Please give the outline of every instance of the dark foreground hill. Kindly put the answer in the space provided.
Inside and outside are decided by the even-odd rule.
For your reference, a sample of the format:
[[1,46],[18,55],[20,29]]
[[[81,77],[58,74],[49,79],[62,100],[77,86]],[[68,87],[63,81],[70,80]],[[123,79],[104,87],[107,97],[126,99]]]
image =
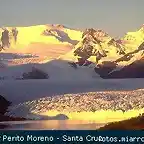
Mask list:
[[15,117],[6,116],[5,113],[7,112],[8,108],[11,104],[11,102],[10,102],[4,98],[4,97],[0,95],[0,121],[18,121],[25,120],[25,118],[21,118]]
[[142,116],[135,117],[128,120],[126,120],[118,122],[111,123],[99,129],[100,130],[144,130],[144,114],[140,115]]

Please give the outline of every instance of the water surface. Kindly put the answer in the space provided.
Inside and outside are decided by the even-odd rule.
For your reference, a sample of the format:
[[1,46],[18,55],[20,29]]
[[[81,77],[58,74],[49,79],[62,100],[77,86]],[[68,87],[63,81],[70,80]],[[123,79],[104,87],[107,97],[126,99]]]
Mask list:
[[75,120],[77,121],[71,120],[43,120],[37,121],[33,120],[35,121],[23,121],[17,122],[19,121],[7,122],[1,122],[0,125],[4,125],[6,127],[2,127],[1,129],[10,130],[95,130],[101,127],[102,126],[106,125],[105,124],[92,122],[88,121],[83,121]]

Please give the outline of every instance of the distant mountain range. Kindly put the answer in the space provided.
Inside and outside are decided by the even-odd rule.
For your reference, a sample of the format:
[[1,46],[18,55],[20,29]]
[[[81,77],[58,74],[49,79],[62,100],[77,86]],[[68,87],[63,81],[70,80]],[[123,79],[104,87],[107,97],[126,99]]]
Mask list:
[[[85,30],[86,31],[81,31],[77,29],[73,29],[66,27],[62,25],[52,25],[44,25],[25,27],[17,27],[18,32],[18,39],[17,44],[13,44],[12,40],[10,39],[12,44],[9,49],[2,50],[2,53],[13,54],[11,53],[18,54],[24,54],[29,53],[33,55],[37,55],[37,57],[27,58],[28,60],[33,58],[32,62],[37,61],[35,63],[48,62],[51,56],[56,55],[51,58],[54,59],[68,61],[68,64],[75,68],[82,67],[90,67],[95,70],[96,73],[102,78],[140,78],[144,77],[144,61],[143,63],[144,57],[144,25],[138,30],[134,32],[129,32],[124,35],[121,39],[116,39],[105,32],[103,30],[90,28]],[[19,64],[27,64],[26,57],[20,60],[14,57],[8,62],[14,65],[14,61]],[[8,60],[1,57],[1,62],[0,60],[1,67],[6,67],[7,64],[8,63],[4,62]],[[12,28],[8,27],[9,32],[11,33]],[[6,28],[0,29],[0,33],[5,29]],[[48,56],[49,58],[44,59]]]

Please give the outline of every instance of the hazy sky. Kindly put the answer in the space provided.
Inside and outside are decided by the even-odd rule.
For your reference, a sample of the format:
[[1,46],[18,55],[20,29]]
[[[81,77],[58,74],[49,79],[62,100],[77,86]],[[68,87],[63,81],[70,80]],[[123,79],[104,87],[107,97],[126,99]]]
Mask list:
[[21,26],[30,25],[56,23],[63,24],[70,27],[84,28],[89,27],[99,28],[104,30],[108,32],[113,35],[122,35],[128,31],[133,31],[140,27],[144,22],[144,0],[0,0],[0,26]]

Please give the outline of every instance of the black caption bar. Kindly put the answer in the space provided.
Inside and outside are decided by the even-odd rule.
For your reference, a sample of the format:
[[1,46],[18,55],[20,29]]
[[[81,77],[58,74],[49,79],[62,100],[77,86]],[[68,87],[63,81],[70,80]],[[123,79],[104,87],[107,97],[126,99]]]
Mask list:
[[56,130],[58,131],[53,130],[49,130],[47,131],[0,131],[0,143],[12,143],[10,144],[16,143],[20,144],[21,143],[48,143],[46,144],[55,143],[59,143],[57,144],[64,143],[95,143],[93,142],[101,143],[105,143],[109,142],[116,143],[144,143],[144,131],[101,131],[85,130],[87,131],[70,130],[66,131],[62,130]]

